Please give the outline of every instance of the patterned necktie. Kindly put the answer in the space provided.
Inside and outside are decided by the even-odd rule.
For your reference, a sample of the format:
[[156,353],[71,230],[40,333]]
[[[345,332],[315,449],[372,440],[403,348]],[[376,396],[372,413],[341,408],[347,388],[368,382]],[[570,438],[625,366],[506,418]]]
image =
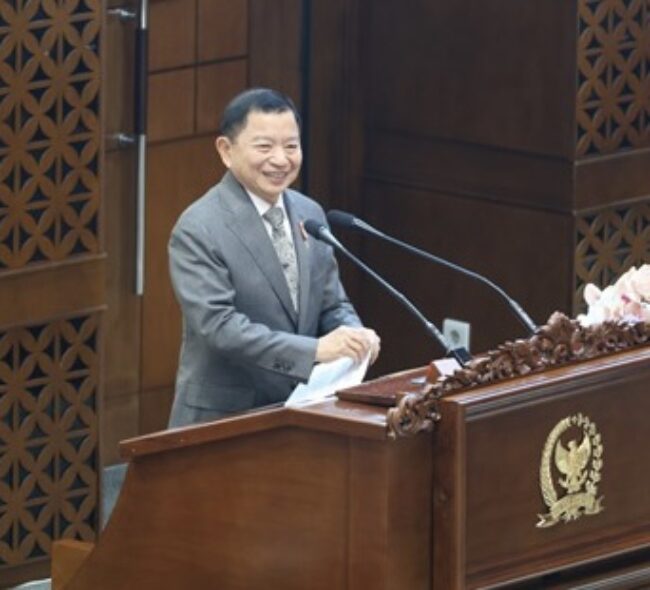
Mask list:
[[284,273],[295,310],[298,310],[298,270],[295,250],[292,242],[286,234],[284,224],[284,211],[281,207],[274,206],[266,212],[263,216],[270,224],[272,228],[272,241]]

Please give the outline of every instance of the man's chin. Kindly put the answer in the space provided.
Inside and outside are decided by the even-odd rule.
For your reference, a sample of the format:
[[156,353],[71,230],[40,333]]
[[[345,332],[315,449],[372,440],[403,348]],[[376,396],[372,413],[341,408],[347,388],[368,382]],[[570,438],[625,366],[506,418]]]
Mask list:
[[250,189],[252,193],[264,200],[274,205],[278,200],[284,189],[283,188],[279,189],[267,187],[263,188],[259,187],[256,190]]
[[274,196],[275,200],[285,190],[289,187],[289,183],[283,182],[281,183],[268,183],[264,188],[264,193],[269,196]]

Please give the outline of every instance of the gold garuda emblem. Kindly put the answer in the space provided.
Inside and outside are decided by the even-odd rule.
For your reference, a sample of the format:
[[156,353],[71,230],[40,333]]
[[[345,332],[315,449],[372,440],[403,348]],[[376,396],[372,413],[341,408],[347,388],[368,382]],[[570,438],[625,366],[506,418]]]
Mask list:
[[[603,496],[599,497],[597,488],[600,481],[603,464],[603,443],[594,423],[589,418],[578,413],[559,422],[550,433],[544,447],[540,469],[540,482],[542,496],[549,510],[547,514],[539,514],[538,528],[550,527],[561,521],[565,523],[576,520],[584,515],[594,515],[603,511]],[[578,439],[572,437],[581,434]]]

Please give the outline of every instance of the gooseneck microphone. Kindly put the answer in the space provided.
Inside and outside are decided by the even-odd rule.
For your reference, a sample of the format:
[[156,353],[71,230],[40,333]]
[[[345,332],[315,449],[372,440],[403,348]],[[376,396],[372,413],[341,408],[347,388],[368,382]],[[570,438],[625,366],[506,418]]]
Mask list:
[[415,305],[404,295],[363,262],[344,247],[331,232],[327,226],[309,218],[304,223],[304,230],[315,238],[328,244],[344,255],[373,278],[390,294],[409,310],[422,324],[428,334],[437,340],[445,350],[448,355],[454,357],[462,367],[472,358],[466,348],[453,348],[435,325],[425,317]]
[[330,210],[327,215],[329,223],[336,226],[361,232],[386,241],[428,260],[449,268],[484,284],[497,293],[506,303],[531,334],[535,334],[539,330],[537,326],[519,304],[500,287],[485,277],[479,274],[399,240],[382,232],[360,219],[346,212],[335,210]]

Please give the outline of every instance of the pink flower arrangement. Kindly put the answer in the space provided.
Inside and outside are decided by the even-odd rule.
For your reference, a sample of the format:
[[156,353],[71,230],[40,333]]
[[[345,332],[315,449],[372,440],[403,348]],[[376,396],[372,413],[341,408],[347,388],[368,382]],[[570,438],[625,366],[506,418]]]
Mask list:
[[642,321],[650,324],[650,264],[645,264],[639,268],[633,267],[625,273],[613,284],[602,290],[590,283],[585,286],[584,293],[584,299],[588,306],[587,314],[579,315],[578,319],[582,325],[587,326],[598,324],[607,321],[628,321],[633,322]]

